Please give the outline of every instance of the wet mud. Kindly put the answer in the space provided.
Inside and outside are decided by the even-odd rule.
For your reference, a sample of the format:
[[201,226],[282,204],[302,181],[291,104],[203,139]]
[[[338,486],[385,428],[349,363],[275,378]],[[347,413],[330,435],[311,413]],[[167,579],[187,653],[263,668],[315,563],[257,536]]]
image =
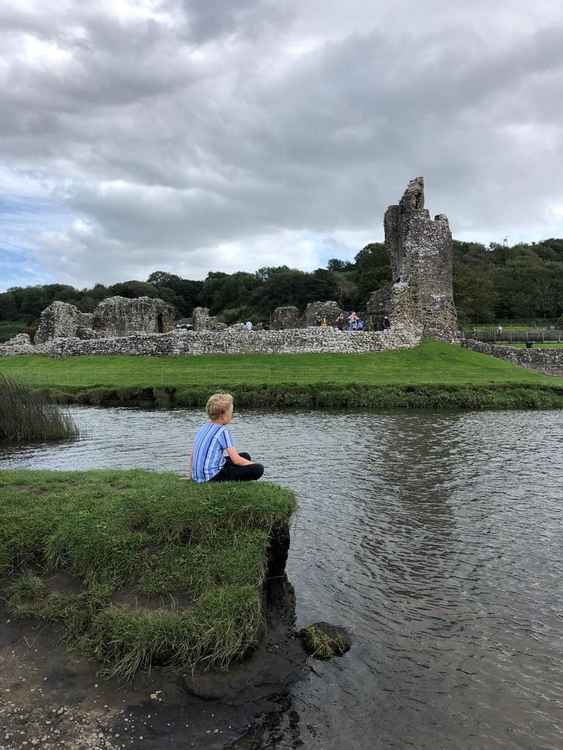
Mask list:
[[74,652],[63,643],[61,630],[54,626],[14,619],[0,606],[0,750],[21,750],[36,747],[46,750],[119,750],[135,748],[162,750],[169,748],[199,748],[209,750],[238,747],[243,737],[257,736],[268,715],[284,711],[288,687],[303,674],[307,657],[294,630],[295,597],[291,584],[282,576],[271,580],[266,587],[268,622],[262,642],[249,659],[226,672],[183,675],[174,670],[157,668],[126,684],[102,676],[95,661]]

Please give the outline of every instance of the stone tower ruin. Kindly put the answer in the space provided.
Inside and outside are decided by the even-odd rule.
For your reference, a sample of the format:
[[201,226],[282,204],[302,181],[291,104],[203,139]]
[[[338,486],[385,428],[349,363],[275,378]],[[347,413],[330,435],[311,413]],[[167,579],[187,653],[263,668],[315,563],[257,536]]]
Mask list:
[[452,270],[452,237],[447,217],[441,213],[432,219],[428,210],[424,208],[424,177],[418,177],[410,181],[398,205],[389,206],[385,213],[384,222],[386,250],[389,254],[392,272],[392,283],[372,293],[366,307],[373,327],[380,329],[384,315],[388,316],[392,327],[397,325],[421,327],[423,336],[452,339],[457,332],[457,314],[453,299]]

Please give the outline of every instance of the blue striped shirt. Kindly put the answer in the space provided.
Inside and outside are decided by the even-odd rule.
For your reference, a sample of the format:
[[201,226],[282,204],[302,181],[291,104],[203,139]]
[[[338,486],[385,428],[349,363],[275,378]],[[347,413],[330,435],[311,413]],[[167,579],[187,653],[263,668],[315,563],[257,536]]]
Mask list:
[[222,468],[226,460],[224,453],[226,449],[233,446],[231,436],[225,425],[209,422],[201,427],[196,434],[194,444],[192,456],[192,479],[196,482],[201,483],[211,480]]

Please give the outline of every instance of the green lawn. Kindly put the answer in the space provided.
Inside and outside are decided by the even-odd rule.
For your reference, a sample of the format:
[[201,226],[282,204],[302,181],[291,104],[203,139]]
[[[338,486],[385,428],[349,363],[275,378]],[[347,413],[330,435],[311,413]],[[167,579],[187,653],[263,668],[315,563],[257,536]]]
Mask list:
[[69,641],[107,665],[111,672],[127,678],[153,664],[171,664],[183,669],[225,667],[256,645],[263,625],[263,585],[268,565],[268,549],[276,527],[286,534],[289,518],[296,505],[291,491],[266,483],[196,484],[174,474],[134,470],[73,472],[43,471],[1,471],[0,536],[0,593],[12,616],[60,623]]
[[327,384],[338,385],[414,385],[437,384],[443,385],[528,384],[563,385],[563,378],[553,378],[516,367],[505,361],[455,346],[438,342],[427,342],[413,349],[370,354],[223,355],[183,357],[146,357],[124,356],[72,357],[65,359],[54,359],[42,356],[24,356],[0,359],[0,372],[36,387],[51,387],[75,389],[97,387],[124,388],[202,386],[268,385],[281,386],[286,384],[305,385]]
[[563,408],[563,378],[551,377],[515,366],[503,360],[440,342],[427,342],[416,348],[392,352],[353,355],[333,354],[238,355],[177,357],[100,356],[53,359],[42,356],[0,358],[0,372],[48,394],[51,399],[61,402],[109,406],[121,405],[201,407],[213,391],[228,390],[233,394],[238,407],[268,409],[328,409],[449,408],[477,409],[492,408]]

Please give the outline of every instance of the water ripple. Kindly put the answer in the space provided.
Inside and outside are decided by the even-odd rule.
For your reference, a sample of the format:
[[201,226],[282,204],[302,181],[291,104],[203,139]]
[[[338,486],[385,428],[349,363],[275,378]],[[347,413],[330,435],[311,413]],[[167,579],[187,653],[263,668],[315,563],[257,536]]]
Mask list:
[[[289,573],[297,591],[299,624],[322,618],[348,626],[354,632],[355,646],[343,660],[317,667],[316,672],[293,689],[294,707],[300,717],[302,739],[306,748],[418,748],[517,748],[559,750],[563,745],[563,547],[563,422],[560,411],[451,414],[417,413],[363,414],[240,414],[232,425],[237,446],[259,456],[267,466],[266,478],[295,488],[300,506],[293,523]],[[181,410],[171,412],[84,408],[73,410],[83,433],[78,443],[34,446],[0,453],[0,466],[45,468],[138,467],[186,472],[186,454],[202,414]],[[267,746],[281,748],[288,746],[282,732]]]

